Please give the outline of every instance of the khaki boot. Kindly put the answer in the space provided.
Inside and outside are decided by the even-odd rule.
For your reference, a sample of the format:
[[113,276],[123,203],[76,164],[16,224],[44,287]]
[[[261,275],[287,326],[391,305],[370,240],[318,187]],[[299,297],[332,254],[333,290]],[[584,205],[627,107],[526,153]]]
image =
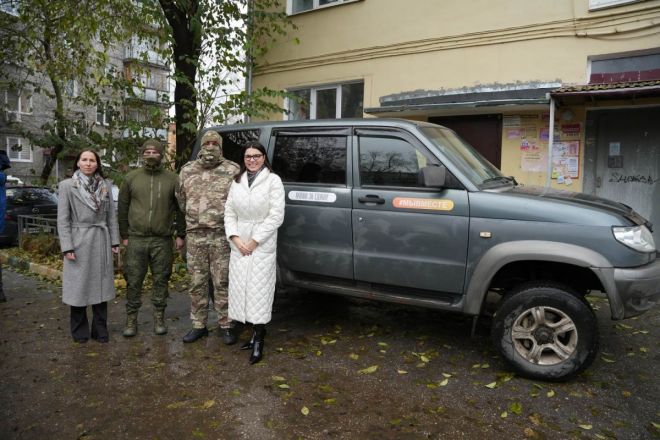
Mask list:
[[164,335],[167,333],[168,329],[164,321],[164,311],[162,310],[160,311],[154,311],[154,333],[157,335]]
[[138,313],[132,313],[127,315],[127,319],[123,334],[124,337],[134,337],[137,333],[137,328],[138,324],[137,321]]

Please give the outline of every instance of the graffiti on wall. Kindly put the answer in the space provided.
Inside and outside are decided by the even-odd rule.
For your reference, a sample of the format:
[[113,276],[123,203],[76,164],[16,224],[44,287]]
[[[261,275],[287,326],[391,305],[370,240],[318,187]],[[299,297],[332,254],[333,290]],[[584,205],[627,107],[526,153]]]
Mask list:
[[660,179],[655,179],[649,175],[643,175],[639,174],[633,175],[624,175],[614,171],[610,177],[609,182],[614,183],[638,183],[652,185],[660,180]]

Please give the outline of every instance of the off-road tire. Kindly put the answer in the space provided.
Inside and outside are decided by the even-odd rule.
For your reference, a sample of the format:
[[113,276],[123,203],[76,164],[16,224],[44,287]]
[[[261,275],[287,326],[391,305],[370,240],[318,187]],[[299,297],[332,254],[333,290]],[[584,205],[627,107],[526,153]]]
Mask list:
[[491,332],[493,343],[504,358],[518,374],[529,378],[550,381],[560,381],[569,379],[590,365],[597,353],[599,344],[597,320],[593,311],[586,299],[567,286],[552,282],[530,282],[519,286],[504,297],[494,317]]

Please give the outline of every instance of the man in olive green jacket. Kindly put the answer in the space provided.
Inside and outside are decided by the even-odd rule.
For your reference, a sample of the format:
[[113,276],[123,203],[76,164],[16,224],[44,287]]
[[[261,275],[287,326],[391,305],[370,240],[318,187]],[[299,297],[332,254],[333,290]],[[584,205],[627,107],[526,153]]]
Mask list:
[[124,274],[127,284],[127,301],[126,306],[127,320],[123,335],[128,338],[137,334],[137,315],[142,303],[141,298],[142,286],[148,268],[151,269],[153,284],[152,301],[154,313],[154,331],[158,336],[168,333],[164,321],[164,311],[167,305],[168,291],[168,282],[172,272],[173,254],[172,236],[176,225],[176,248],[180,250],[184,246],[185,228],[184,217],[178,206],[175,194],[178,184],[178,177],[174,172],[164,169],[162,163],[164,148],[162,143],[154,139],[146,141],[142,147],[143,167],[128,173],[120,189],[118,204],[118,215],[119,229],[123,244],[127,247],[124,268]]

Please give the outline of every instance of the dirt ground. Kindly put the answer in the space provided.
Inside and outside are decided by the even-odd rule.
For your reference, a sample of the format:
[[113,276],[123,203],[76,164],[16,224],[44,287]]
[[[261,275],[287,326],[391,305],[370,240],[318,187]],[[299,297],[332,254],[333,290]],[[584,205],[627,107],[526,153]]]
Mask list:
[[109,305],[110,343],[73,344],[68,332],[68,308],[61,304],[58,286],[5,269],[4,278],[8,302],[0,305],[0,439],[465,439],[651,439],[660,437],[660,390],[657,372],[660,344],[660,307],[638,319],[616,322],[610,320],[606,301],[594,302],[600,322],[601,350],[592,367],[570,383],[533,382],[512,375],[490,345],[487,319],[480,323],[476,339],[470,339],[471,321],[465,317],[398,305],[361,301],[306,292],[278,294],[268,331],[264,361],[252,367],[247,363],[248,353],[223,345],[216,331],[197,343],[184,345],[181,339],[190,326],[188,315],[189,300],[185,293],[173,292],[166,313],[170,333],[163,337],[153,336],[150,304],[146,297],[136,338],[123,339],[124,303],[122,297]]

